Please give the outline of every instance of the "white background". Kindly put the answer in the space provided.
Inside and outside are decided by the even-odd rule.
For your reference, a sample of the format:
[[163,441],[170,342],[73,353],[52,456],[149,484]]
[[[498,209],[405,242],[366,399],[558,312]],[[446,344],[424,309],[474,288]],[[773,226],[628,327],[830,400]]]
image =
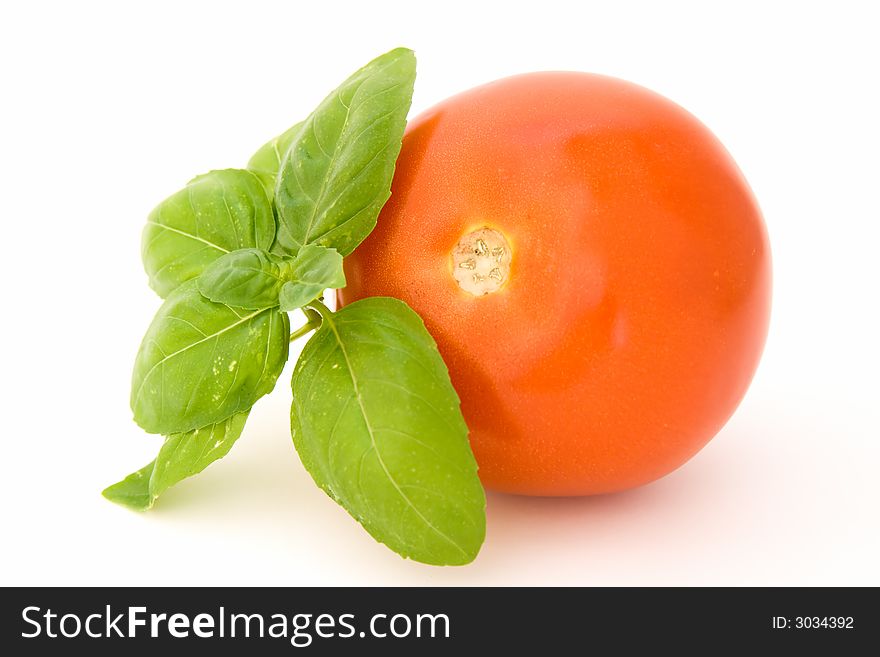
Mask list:
[[[880,584],[878,316],[878,192],[880,188],[877,18],[870,3],[699,3],[553,2],[515,3],[251,2],[4,3],[0,16],[0,220],[2,224],[2,439],[0,584],[427,584],[431,585]],[[139,260],[140,233],[148,210],[198,172],[243,164],[258,145],[306,115],[339,82],[369,59],[399,44],[413,47],[419,58],[414,114],[455,92],[510,74],[541,69],[575,69],[621,76],[665,94],[701,118],[724,141],[751,183],[766,215],[774,254],[775,296],[770,339],[754,385],[734,418],[700,454],[679,471],[641,490],[600,498],[532,499],[489,494],[487,541],[475,564],[460,568],[435,568],[402,560],[370,537],[316,488],[299,463],[288,434],[289,366],[273,395],[260,403],[229,457],[164,495],[156,509],[142,516],[104,501],[100,489],[153,459],[161,440],[136,428],[127,405],[130,369],[139,340],[159,302],[148,288]]]

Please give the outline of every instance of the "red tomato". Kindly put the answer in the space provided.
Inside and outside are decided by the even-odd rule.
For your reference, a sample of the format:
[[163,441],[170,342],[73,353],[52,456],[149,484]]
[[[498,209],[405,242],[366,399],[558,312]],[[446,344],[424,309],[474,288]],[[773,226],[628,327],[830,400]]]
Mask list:
[[483,483],[491,489],[533,495],[580,495],[618,491],[650,482],[685,463],[723,426],[742,398],[759,361],[768,325],[771,283],[770,252],[761,214],[743,176],[719,141],[688,112],[657,94],[621,80],[581,73],[536,73],[500,80],[450,98],[413,120],[406,131],[389,201],[369,238],[345,261],[348,286],[338,294],[341,305],[367,296],[386,295],[404,299],[420,314],[438,344],[459,395]]

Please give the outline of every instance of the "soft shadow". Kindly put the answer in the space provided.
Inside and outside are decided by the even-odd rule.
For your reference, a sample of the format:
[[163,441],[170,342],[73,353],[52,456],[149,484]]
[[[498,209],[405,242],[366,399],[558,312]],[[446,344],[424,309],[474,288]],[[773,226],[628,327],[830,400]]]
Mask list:
[[[317,489],[284,436],[277,435],[277,427],[263,435],[251,435],[253,443],[194,477],[166,492],[150,515],[157,521],[198,527],[221,540],[234,537],[267,560],[283,559],[285,554],[321,554],[314,583],[385,585],[580,584],[603,583],[608,569],[648,568],[680,550],[676,541],[682,541],[694,550],[706,549],[706,541],[714,540],[706,524],[725,510],[718,503],[735,504],[740,492],[774,475],[761,469],[761,453],[754,450],[755,421],[745,421],[724,429],[709,445],[682,468],[653,483],[631,491],[592,497],[540,498],[488,492],[487,539],[475,563],[462,567],[439,568],[404,560],[373,539],[321,491]],[[282,569],[279,581],[294,585],[303,582],[286,580]],[[732,521],[728,531],[739,531]]]
[[[647,559],[664,559],[673,543],[684,540],[694,550],[714,539],[711,529],[705,532],[700,529],[707,520],[726,512],[716,504],[733,499],[761,479],[760,457],[749,445],[748,428],[741,425],[722,431],[705,449],[677,470],[654,482],[636,489],[611,494],[581,497],[531,497],[492,492],[487,493],[487,538],[482,552],[474,563],[462,569],[441,569],[428,575],[430,583],[462,586],[505,583],[525,585],[606,583],[603,571],[611,564],[644,564]],[[731,521],[729,531],[737,531],[736,523]]]

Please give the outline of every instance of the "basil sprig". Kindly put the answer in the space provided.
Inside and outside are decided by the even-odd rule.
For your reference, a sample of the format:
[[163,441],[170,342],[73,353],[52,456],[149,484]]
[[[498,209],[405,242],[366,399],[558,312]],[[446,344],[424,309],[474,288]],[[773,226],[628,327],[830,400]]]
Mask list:
[[[142,256],[150,284],[164,300],[141,344],[133,371],[131,401],[135,421],[148,432],[167,436],[156,460],[103,491],[106,498],[137,510],[149,509],[166,489],[226,455],[243,430],[248,413],[260,397],[272,391],[287,359],[289,341],[314,331],[293,369],[291,431],[296,450],[315,482],[378,539],[403,556],[431,564],[465,564],[475,559],[485,535],[485,500],[457,396],[437,347],[420,318],[402,301],[389,298],[367,298],[333,313],[320,301],[325,290],[345,286],[342,260],[370,233],[388,196],[416,77],[413,52],[400,47],[372,61],[339,86],[306,119],[259,149],[244,169],[217,170],[198,177],[151,212],[144,234]],[[291,334],[287,312],[302,309],[306,323]]]

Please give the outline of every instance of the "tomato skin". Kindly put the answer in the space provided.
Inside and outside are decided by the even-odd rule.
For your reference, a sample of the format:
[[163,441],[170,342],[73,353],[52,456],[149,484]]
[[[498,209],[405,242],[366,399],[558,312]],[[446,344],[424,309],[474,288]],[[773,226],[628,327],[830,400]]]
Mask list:
[[[369,296],[386,295],[406,300],[421,316],[437,342],[458,392],[483,483],[490,489],[532,495],[581,495],[611,492],[642,485],[672,471],[693,456],[727,421],[744,395],[758,363],[768,328],[771,287],[770,251],[762,217],[748,185],[728,153],[707,128],[674,103],[643,88],[617,79],[582,73],[534,73],[500,80],[454,96],[420,115],[408,126],[389,199],[372,234],[345,262],[348,286],[337,294],[341,305]],[[509,279],[499,291],[476,298],[462,290],[451,275],[450,253],[461,236],[485,225],[505,234],[513,253]]]

